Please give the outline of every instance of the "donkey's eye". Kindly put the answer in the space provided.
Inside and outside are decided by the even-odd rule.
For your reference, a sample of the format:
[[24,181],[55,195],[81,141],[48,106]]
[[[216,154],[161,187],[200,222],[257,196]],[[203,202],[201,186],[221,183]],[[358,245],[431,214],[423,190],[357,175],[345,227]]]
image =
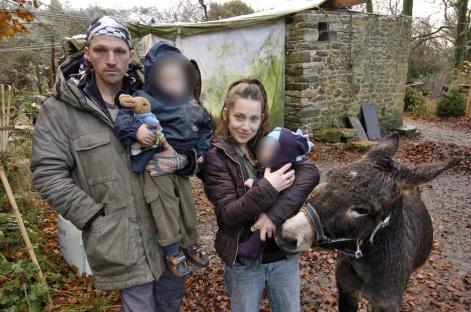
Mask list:
[[353,207],[352,209],[351,207],[351,212],[352,212],[359,215],[366,215],[370,212],[365,208],[359,207]]

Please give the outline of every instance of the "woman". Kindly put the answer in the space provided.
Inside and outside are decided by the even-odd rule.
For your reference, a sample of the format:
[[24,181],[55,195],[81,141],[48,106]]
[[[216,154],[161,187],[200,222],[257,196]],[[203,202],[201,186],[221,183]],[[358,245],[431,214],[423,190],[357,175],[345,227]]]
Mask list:
[[[215,249],[225,264],[224,280],[226,289],[231,299],[231,310],[245,312],[258,311],[265,286],[267,286],[270,304],[274,312],[279,311],[287,312],[300,310],[300,277],[298,255],[285,255],[277,246],[274,240],[276,229],[288,218],[297,212],[319,180],[318,170],[311,161],[302,162],[294,168],[289,164],[274,172],[267,169],[263,178],[256,186],[249,189],[244,186],[244,181],[256,175],[254,153],[257,142],[268,132],[268,108],[266,92],[261,82],[257,80],[242,79],[230,85],[218,122],[216,138],[212,148],[205,155],[204,178],[206,195],[214,205],[219,229],[216,236]],[[247,240],[252,231],[260,230],[261,239],[267,242],[262,257],[257,261],[251,261],[238,256],[238,245]]]

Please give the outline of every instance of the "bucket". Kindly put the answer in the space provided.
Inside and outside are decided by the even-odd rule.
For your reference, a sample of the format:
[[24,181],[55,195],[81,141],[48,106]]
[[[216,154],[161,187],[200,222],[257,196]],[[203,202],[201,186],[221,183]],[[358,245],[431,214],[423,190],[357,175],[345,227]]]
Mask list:
[[92,273],[87,260],[86,254],[84,249],[81,235],[81,231],[76,228],[71,222],[65,219],[59,214],[57,219],[58,225],[59,239],[59,243],[63,257],[68,264],[77,268],[80,273],[85,273],[88,275],[92,275]]

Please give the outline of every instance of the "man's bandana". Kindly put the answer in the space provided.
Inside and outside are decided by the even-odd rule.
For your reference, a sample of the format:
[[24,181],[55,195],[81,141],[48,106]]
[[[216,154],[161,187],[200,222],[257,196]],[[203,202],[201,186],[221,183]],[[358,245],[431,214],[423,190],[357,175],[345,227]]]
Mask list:
[[91,26],[87,29],[86,39],[87,45],[92,38],[98,35],[103,35],[112,36],[120,39],[126,42],[130,49],[132,48],[131,37],[130,33],[126,26],[114,18],[109,16],[104,16],[92,22]]

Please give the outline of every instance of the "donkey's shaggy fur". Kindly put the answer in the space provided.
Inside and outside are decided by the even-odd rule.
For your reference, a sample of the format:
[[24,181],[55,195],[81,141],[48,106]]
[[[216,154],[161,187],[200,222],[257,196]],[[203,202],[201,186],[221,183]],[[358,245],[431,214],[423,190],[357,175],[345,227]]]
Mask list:
[[[449,168],[457,164],[461,159],[453,159],[446,163],[409,168],[397,163],[392,158],[398,149],[399,139],[398,134],[392,134],[370,151],[359,161],[348,166],[330,171],[327,176],[327,182],[317,189],[311,203],[318,213],[326,236],[333,238],[351,238],[360,241],[363,257],[358,260],[339,251],[336,269],[336,277],[339,294],[339,311],[356,311],[360,293],[368,299],[373,311],[400,311],[402,298],[411,274],[426,261],[432,246],[433,230],[430,216],[421,198],[417,186],[432,179]],[[279,245],[287,251],[297,252],[316,244],[316,234],[303,212],[284,222],[277,238]],[[390,215],[389,225],[379,230],[370,243],[371,235],[378,224]]]

